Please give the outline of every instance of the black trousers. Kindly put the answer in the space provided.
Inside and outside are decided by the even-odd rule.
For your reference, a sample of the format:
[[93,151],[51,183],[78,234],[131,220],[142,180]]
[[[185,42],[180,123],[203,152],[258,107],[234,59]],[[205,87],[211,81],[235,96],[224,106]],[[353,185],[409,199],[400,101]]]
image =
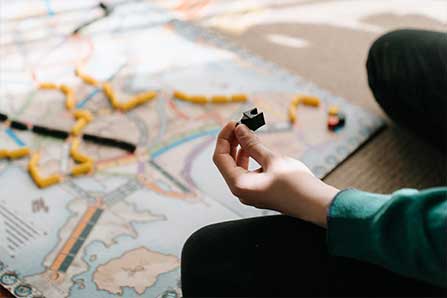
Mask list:
[[[400,276],[380,267],[348,258],[330,256],[327,251],[325,230],[321,228],[294,218],[283,216],[271,216],[227,222],[208,226],[194,233],[187,241],[183,249],[181,272],[184,297],[212,297],[223,296],[232,297],[269,296],[399,296],[403,297],[424,296],[447,296],[447,291],[416,280]],[[447,40],[445,34],[425,31],[404,30],[390,33],[377,40],[371,48],[367,64],[370,86],[377,100],[392,119],[407,127],[436,146],[441,150],[445,150],[447,91]]]
[[434,145],[445,154],[447,151],[447,33],[416,30],[399,30],[387,34],[378,39],[371,47],[367,63],[368,79],[370,87],[378,103],[392,120],[405,127]]

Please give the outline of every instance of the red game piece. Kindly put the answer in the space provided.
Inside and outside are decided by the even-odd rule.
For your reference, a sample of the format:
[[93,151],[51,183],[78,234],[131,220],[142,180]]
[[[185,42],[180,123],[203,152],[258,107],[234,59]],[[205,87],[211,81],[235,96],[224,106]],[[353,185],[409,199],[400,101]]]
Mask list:
[[327,125],[329,130],[334,131],[337,127],[339,123],[339,118],[336,116],[329,116],[328,119]]

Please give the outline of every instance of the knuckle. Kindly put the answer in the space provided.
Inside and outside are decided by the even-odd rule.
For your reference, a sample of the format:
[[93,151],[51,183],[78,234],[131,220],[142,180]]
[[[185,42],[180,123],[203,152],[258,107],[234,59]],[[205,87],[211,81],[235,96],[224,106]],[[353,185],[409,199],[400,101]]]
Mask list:
[[249,140],[245,145],[245,150],[249,152],[254,151],[256,150],[258,145],[259,145],[259,141],[253,140]]
[[259,140],[256,135],[246,135],[242,137],[241,136],[240,142],[245,145],[246,148],[251,148],[259,144]]
[[247,149],[249,150],[255,148],[258,144],[259,143],[255,140],[249,140],[246,144]]
[[231,191],[235,196],[240,197],[244,195],[246,191],[246,189],[244,185],[238,180],[236,180],[231,183]]

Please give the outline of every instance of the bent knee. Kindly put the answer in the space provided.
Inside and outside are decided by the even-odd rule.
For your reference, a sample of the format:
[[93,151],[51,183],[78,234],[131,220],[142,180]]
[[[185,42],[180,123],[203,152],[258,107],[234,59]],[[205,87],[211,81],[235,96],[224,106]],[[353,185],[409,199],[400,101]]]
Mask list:
[[213,271],[215,259],[219,255],[215,246],[217,241],[214,236],[219,228],[219,223],[201,228],[192,234],[186,241],[183,247],[181,255],[181,281],[183,292],[185,296],[194,296],[196,292],[203,290],[200,285],[206,280],[209,281],[212,276],[211,272]]
[[382,35],[374,41],[370,48],[368,56],[368,60],[373,59],[379,54],[386,50],[391,46],[392,47],[398,46],[399,48],[406,49],[409,45],[414,43],[414,39],[429,31],[418,30],[412,29],[399,29],[397,30],[391,31]]
[[[400,40],[404,37],[408,35],[409,30],[395,30],[397,31],[392,31],[381,36],[373,42],[369,50],[366,66],[369,79],[374,79],[378,76],[381,76],[387,59],[393,53],[387,50],[394,44],[395,40]],[[386,52],[388,56],[384,56]]]
[[367,66],[368,76],[382,76],[386,73],[386,69],[390,68],[390,64],[394,61],[399,61],[399,56],[405,56],[410,50],[413,55],[409,56],[414,56],[421,52],[425,52],[431,48],[431,41],[440,38],[440,32],[412,29],[398,29],[384,34],[374,41],[369,50],[367,61]]
[[213,224],[201,228],[193,233],[186,241],[183,247],[181,256],[181,260],[182,268],[188,269],[190,264],[194,264],[203,260],[206,256],[212,249],[213,244],[215,244],[213,239],[216,234],[220,224]]

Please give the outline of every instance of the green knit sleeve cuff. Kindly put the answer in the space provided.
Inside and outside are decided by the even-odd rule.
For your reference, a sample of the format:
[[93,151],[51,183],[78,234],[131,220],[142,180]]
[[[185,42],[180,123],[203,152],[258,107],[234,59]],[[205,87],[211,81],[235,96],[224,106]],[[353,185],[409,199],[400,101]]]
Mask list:
[[372,235],[368,232],[371,220],[375,213],[389,200],[390,196],[388,195],[375,194],[362,191],[355,189],[345,189],[337,194],[328,210],[328,225],[327,236],[329,253],[333,255],[359,258],[363,258],[371,253],[370,243]]

